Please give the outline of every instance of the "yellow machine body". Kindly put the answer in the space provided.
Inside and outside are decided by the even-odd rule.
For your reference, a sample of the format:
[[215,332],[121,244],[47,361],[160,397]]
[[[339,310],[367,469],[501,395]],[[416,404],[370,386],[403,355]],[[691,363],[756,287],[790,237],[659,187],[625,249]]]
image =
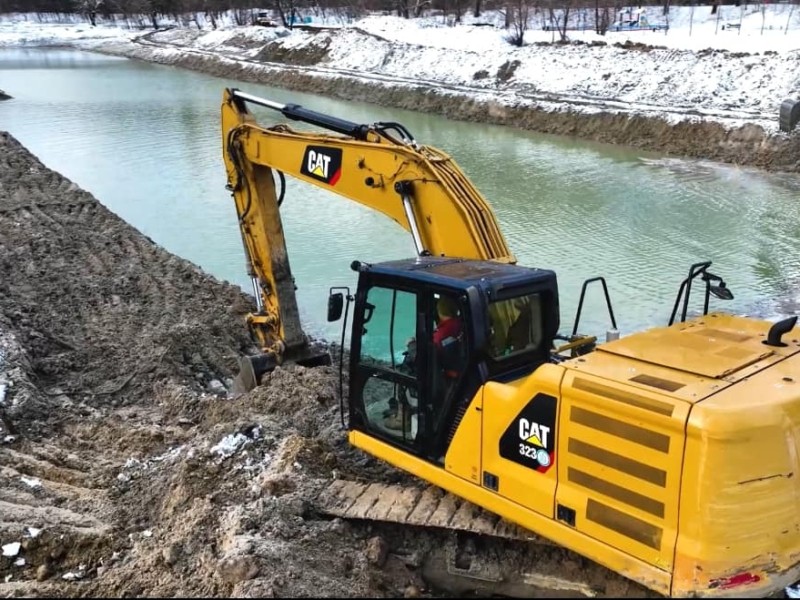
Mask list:
[[[360,432],[351,432],[350,441],[364,450],[668,596],[764,596],[800,578],[800,329],[791,330],[786,348],[763,345],[768,327],[761,321],[713,313],[696,320],[642,332],[598,346],[597,351],[554,365],[543,365],[526,378],[507,383],[488,382],[476,395],[449,448],[444,467],[440,469]],[[531,431],[531,423],[520,426],[518,414],[531,399],[543,394],[556,398],[555,425],[537,423],[539,432],[555,437],[555,463],[545,474],[536,474],[498,455],[498,441],[507,429],[520,429],[520,439]],[[487,470],[500,481],[496,493],[482,485]]]

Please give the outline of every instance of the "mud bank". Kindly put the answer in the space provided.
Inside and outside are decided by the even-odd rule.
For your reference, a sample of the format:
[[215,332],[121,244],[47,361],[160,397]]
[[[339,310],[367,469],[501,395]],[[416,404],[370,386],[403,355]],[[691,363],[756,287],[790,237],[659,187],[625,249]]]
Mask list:
[[190,263],[168,253],[102,206],[94,197],[39,162],[8,134],[0,134],[0,507],[0,542],[6,551],[0,559],[0,596],[147,596],[396,595],[413,583],[425,588],[402,563],[387,575],[366,559],[367,530],[349,529],[346,523],[313,517],[308,505],[316,481],[330,480],[331,472],[385,475],[385,471],[345,447],[333,394],[335,377],[331,370],[280,369],[273,374],[270,385],[234,401],[226,395],[238,356],[251,347],[241,319],[252,303],[238,288],[209,276]]
[[305,92],[317,93],[348,100],[369,102],[391,107],[435,113],[453,119],[517,127],[541,133],[573,136],[597,142],[624,145],[688,158],[706,159],[775,171],[800,172],[800,134],[769,134],[761,125],[750,123],[736,127],[728,127],[712,120],[686,120],[673,124],[659,114],[656,106],[643,115],[638,111],[613,109],[594,102],[592,112],[580,111],[575,108],[583,102],[579,99],[561,99],[522,101],[519,95],[496,89],[476,88],[374,75],[364,72],[332,69],[324,66],[325,54],[315,47],[288,52],[275,42],[265,44],[255,55],[284,63],[227,57],[218,53],[177,46],[160,40],[158,35],[149,34],[132,43],[108,44],[95,49],[101,52],[199,71],[231,81],[259,83]]

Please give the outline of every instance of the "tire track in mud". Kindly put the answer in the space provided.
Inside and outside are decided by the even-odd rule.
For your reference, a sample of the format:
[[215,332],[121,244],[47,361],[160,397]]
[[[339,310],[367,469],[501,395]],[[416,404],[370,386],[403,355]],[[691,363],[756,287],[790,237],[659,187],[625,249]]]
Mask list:
[[[13,145],[6,143],[7,159],[0,167],[0,250],[4,250],[0,265],[5,275],[0,310],[19,330],[22,340],[30,344],[25,353],[33,365],[32,380],[39,386],[39,395],[8,409],[23,434],[23,440],[0,448],[0,541],[20,543],[19,557],[0,563],[0,580],[13,580],[21,576],[47,577],[79,570],[80,565],[110,554],[112,524],[104,514],[110,515],[108,495],[97,473],[109,464],[101,458],[69,453],[53,445],[24,439],[26,431],[41,429],[45,420],[64,422],[76,400],[62,393],[64,378],[51,371],[54,365],[69,369],[80,366],[81,344],[91,344],[92,329],[81,335],[71,330],[73,324],[60,310],[65,303],[63,283],[86,294],[80,304],[95,302],[91,289],[82,289],[79,281],[65,282],[60,278],[78,263],[92,278],[112,271],[112,261],[92,243],[98,237],[103,237],[104,209],[66,180],[46,172],[34,162],[19,159]],[[22,183],[9,187],[7,175],[23,172]],[[94,236],[83,235],[83,231],[94,231]],[[65,582],[51,589],[55,590],[69,584]],[[31,418],[36,422],[26,427]]]
[[[148,389],[156,378],[161,360],[183,364],[187,357],[183,347],[194,342],[184,335],[206,339],[210,336],[201,330],[205,322],[212,324],[212,335],[229,337],[218,352],[206,352],[199,368],[228,377],[236,369],[236,350],[249,344],[246,330],[237,318],[249,309],[247,297],[236,286],[227,286],[222,294],[206,284],[214,280],[195,266],[166,252],[71,182],[48,171],[36,160],[20,160],[12,151],[0,165],[18,178],[17,190],[7,185],[0,190],[0,247],[9,250],[0,264],[3,278],[0,307],[21,329],[23,343],[29,350],[36,377],[45,389],[58,386],[73,402],[87,395],[89,404],[102,404],[110,391],[125,391],[119,401],[136,400],[141,388]],[[199,310],[193,299],[198,296],[205,299]],[[231,329],[218,327],[221,317]],[[188,380],[191,369],[183,369]]]
[[[6,559],[0,566],[0,581],[10,582],[21,577],[46,578],[52,575],[81,571],[81,566],[110,555],[113,526],[106,516],[111,514],[107,492],[95,482],[92,471],[98,469],[98,461],[88,462],[81,469],[72,464],[67,466],[58,457],[61,451],[41,444],[23,443],[18,449],[0,448],[0,539],[4,543],[19,543],[20,547],[13,563]],[[63,581],[53,589],[69,584]]]

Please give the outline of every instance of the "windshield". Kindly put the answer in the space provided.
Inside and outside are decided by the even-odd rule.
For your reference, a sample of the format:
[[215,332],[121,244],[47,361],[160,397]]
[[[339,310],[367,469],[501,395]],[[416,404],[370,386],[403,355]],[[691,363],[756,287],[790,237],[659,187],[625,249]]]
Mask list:
[[489,350],[491,357],[497,360],[501,360],[507,357],[516,356],[531,350],[539,349],[543,339],[542,306],[541,293],[533,293],[507,299],[491,302],[489,306],[490,324],[490,341]]
[[361,361],[395,369],[406,360],[409,342],[416,337],[416,310],[417,298],[415,293],[385,287],[375,286],[368,290],[365,318],[361,341]]

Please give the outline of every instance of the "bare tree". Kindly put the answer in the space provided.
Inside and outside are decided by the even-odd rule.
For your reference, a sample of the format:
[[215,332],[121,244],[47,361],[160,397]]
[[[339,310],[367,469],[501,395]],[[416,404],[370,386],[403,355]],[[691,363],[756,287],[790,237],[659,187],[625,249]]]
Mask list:
[[96,22],[97,12],[103,4],[103,0],[82,0],[80,4],[80,10],[87,18],[92,26],[96,26]]
[[420,17],[425,9],[431,7],[431,0],[413,0],[413,13],[415,17]]
[[505,17],[506,27],[512,30],[506,37],[506,40],[513,45],[520,47],[524,44],[524,35],[528,27],[530,12],[530,7],[527,0],[510,0],[505,9]]
[[235,24],[239,26],[252,24],[253,20],[252,14],[250,10],[241,8],[237,8],[233,10],[233,16]]
[[291,29],[293,28],[294,18],[292,18],[296,13],[296,9],[294,0],[274,0],[274,9],[277,11],[283,25]]
[[211,20],[213,30],[217,30],[217,15],[215,10],[211,9],[207,9],[204,14],[205,16]]
[[556,0],[549,0],[548,7],[548,12],[551,24],[559,31],[560,41],[564,42],[568,40],[567,32],[567,28],[571,6],[571,0],[562,0],[560,16],[557,16],[556,12],[555,3]]
[[451,0],[454,8],[454,15],[456,23],[461,23],[462,17],[464,10],[463,3],[462,5],[463,0]]
[[601,9],[600,4],[599,5],[600,0],[595,0],[595,32],[600,35],[605,35],[607,32],[612,22],[612,11],[608,4],[604,4]]

